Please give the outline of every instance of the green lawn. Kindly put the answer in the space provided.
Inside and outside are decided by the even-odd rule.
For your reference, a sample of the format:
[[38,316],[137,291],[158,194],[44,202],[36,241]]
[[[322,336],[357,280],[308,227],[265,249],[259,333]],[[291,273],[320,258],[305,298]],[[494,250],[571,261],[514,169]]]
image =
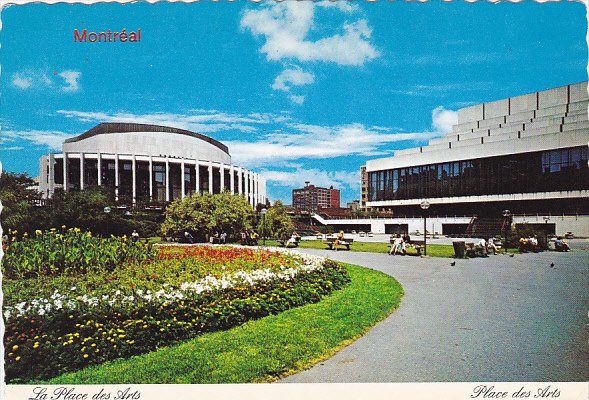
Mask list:
[[[377,242],[361,242],[355,241],[350,247],[350,251],[357,252],[387,253],[390,249],[390,244]],[[454,255],[453,245],[429,244],[427,246],[427,255],[433,257],[453,257]],[[303,249],[307,248],[322,249],[328,249],[327,245],[321,241],[317,240],[301,240],[299,247]],[[265,242],[269,246],[278,246],[278,241],[268,240]],[[409,248],[408,253],[412,255],[417,255],[416,251]],[[337,251],[347,251],[344,248]]]
[[192,340],[128,359],[121,359],[57,377],[47,383],[54,384],[134,384],[167,383],[189,384],[204,383],[231,383],[266,382],[300,371],[334,355],[338,350],[354,341],[398,307],[403,295],[403,288],[395,279],[382,273],[357,266],[345,264],[353,281],[349,285],[317,303],[300,307],[258,320],[252,321],[230,330],[202,335]]
[[[360,242],[356,241],[350,246],[350,251],[358,252],[388,253],[391,244],[379,242]],[[436,244],[427,244],[427,256],[432,257],[444,257],[442,258],[454,257],[454,250],[452,245]],[[328,246],[320,240],[301,240],[299,246],[302,249],[316,249],[327,250]],[[265,241],[266,246],[279,246],[278,241],[269,239]],[[148,238],[151,243],[172,243],[170,242],[162,242],[159,237]],[[413,256],[418,255],[414,249],[409,249],[408,254]],[[508,253],[516,253],[519,251],[514,248],[509,248]],[[340,247],[338,251],[348,251]],[[258,244],[262,245],[262,240],[260,239]],[[503,252],[505,250],[502,249],[499,251]]]

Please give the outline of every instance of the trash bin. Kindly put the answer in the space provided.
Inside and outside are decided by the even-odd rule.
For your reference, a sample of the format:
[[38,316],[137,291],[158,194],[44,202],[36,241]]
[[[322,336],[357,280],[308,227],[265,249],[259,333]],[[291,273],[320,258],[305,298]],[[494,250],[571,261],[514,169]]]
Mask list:
[[453,241],[453,245],[455,256],[455,258],[465,258],[466,246],[464,241]]

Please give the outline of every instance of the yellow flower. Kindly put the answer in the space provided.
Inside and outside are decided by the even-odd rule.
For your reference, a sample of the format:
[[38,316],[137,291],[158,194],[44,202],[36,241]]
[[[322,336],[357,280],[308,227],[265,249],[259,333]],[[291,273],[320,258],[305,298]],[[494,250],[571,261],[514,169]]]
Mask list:
[[12,348],[13,351],[15,351],[20,347],[18,345],[14,345]]
[[17,361],[18,361],[22,358],[19,356],[18,356],[14,359]]
[[42,235],[42,231],[40,230],[36,230],[35,233],[37,235]]
[[62,225],[61,227],[62,229],[66,229],[66,225]]
[[88,354],[84,354],[83,357],[84,358],[88,358],[89,357]]
[[96,345],[97,344],[93,343],[92,342],[91,347],[96,347]]

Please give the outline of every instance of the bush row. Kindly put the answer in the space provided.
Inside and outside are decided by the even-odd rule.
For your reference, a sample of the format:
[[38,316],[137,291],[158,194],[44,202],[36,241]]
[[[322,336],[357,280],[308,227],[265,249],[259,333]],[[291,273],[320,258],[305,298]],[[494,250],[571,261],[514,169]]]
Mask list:
[[11,232],[5,245],[5,255],[3,259],[3,275],[9,279],[22,279],[34,277],[42,277],[62,275],[76,276],[81,274],[111,271],[123,263],[150,260],[156,256],[156,252],[150,244],[139,241],[135,242],[124,237],[117,237],[103,238],[92,236],[91,232],[83,232],[76,228],[67,229],[63,226],[60,231],[53,229],[45,232],[37,231],[32,237],[25,233],[22,237],[17,239],[17,232]]

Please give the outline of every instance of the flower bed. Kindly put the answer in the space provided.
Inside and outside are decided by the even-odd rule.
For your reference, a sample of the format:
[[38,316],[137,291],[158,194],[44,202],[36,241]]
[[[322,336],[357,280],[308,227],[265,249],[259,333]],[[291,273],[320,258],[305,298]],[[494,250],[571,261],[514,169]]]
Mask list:
[[[5,305],[6,332],[5,337],[7,382],[15,383],[46,378],[108,360],[147,352],[168,344],[196,336],[201,332],[228,329],[250,320],[315,301],[350,282],[346,272],[335,263],[319,257],[305,256],[296,253],[222,247],[162,247],[156,260],[125,264],[111,272],[106,272],[97,279],[104,279],[105,285],[88,286],[89,276],[78,276],[77,281],[56,279],[50,295],[46,280],[31,282],[46,296],[31,298],[27,301],[17,301],[19,289],[12,288],[10,300]],[[21,287],[22,282],[5,282],[5,286]]]

